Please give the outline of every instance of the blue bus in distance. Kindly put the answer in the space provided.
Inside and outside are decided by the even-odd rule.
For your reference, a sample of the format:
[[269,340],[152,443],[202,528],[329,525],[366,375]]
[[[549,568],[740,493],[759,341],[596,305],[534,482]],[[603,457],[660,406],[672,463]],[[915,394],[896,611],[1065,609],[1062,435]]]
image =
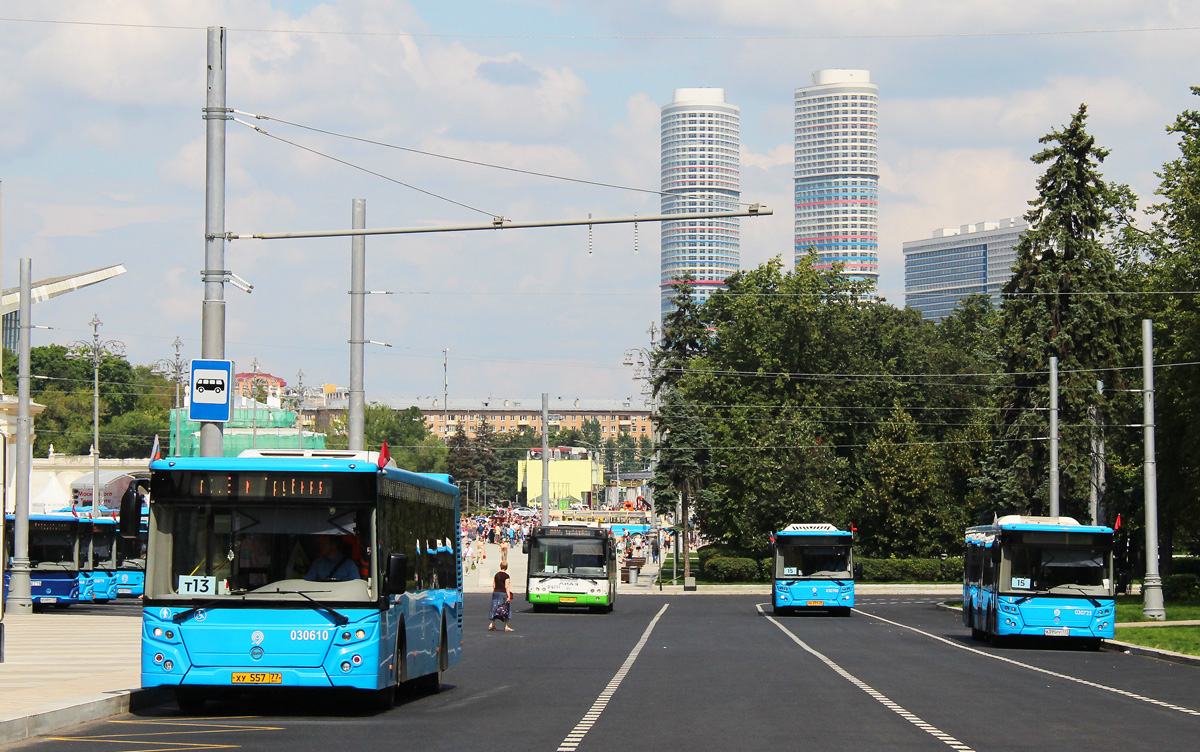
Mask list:
[[[86,600],[91,600],[93,590],[90,577],[85,574],[81,566],[85,552],[81,547],[81,525],[75,517],[35,514],[29,517],[29,549],[31,593],[33,605],[64,607]],[[13,553],[15,517],[9,514],[5,517],[4,556],[6,561],[4,587],[6,594],[10,578]]]
[[793,524],[774,534],[772,548],[773,575],[772,594],[772,607],[775,614],[807,610],[825,610],[841,616],[849,616],[855,603],[854,578],[859,568],[854,564],[852,546],[853,532],[840,530],[830,524]]
[[969,528],[966,532],[963,596],[963,621],[977,640],[1021,636],[1085,638],[1091,646],[1098,646],[1101,639],[1114,637],[1115,609],[1113,567],[1113,531],[1110,527],[1083,525],[1071,517],[1042,517],[1011,515],[998,518],[994,524]]
[[[248,451],[236,458],[170,458],[153,462],[143,616],[142,687],[174,687],[181,708],[198,709],[209,697],[266,687],[361,690],[377,708],[391,707],[398,684],[437,692],[443,671],[459,662],[462,648],[462,591],[457,488],[446,475],[419,474],[399,469],[391,460],[379,467],[377,453],[338,451]],[[122,534],[136,536],[137,511],[122,509]]]

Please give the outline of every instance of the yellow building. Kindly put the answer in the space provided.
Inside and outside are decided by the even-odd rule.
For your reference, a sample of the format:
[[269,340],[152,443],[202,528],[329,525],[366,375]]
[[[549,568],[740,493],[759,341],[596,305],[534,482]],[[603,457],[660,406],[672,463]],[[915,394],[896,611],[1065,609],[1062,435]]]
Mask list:
[[[573,447],[552,447],[550,451],[549,472],[549,490],[551,502],[570,499],[581,500],[586,498],[585,493],[598,493],[604,488],[604,475],[602,466],[586,449]],[[517,488],[525,487],[530,505],[542,495],[542,470],[541,449],[527,452],[526,459],[517,461]]]

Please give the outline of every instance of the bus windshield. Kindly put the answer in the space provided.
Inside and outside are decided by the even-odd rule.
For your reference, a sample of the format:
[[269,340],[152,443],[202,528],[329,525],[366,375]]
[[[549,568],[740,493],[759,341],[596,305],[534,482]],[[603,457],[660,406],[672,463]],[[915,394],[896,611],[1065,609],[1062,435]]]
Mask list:
[[76,569],[78,566],[75,549],[75,538],[77,534],[72,531],[72,523],[66,522],[61,523],[55,522],[44,523],[34,522],[30,524],[29,543],[29,556],[32,567],[46,569]]
[[603,539],[538,537],[531,541],[529,565],[531,575],[574,575],[605,577],[607,573],[604,543]]
[[238,597],[267,600],[302,600],[307,595],[321,601],[371,600],[370,566],[373,507],[365,504],[326,504],[200,503],[179,502],[155,505],[154,520],[156,554],[148,598],[209,598]]
[[1008,550],[1010,573],[1010,589],[1014,591],[1073,593],[1091,595],[1112,595],[1109,561],[1109,549],[1105,547],[1065,547],[1058,545],[1016,544]]
[[779,579],[790,578],[802,578],[851,579],[850,566],[851,545],[811,545],[782,543],[777,546],[775,561],[775,577]]

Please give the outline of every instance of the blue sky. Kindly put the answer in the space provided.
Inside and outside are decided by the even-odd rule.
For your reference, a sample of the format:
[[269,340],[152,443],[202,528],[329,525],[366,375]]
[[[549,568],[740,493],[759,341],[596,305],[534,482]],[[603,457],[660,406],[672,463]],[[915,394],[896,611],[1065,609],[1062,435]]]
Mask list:
[[[1036,140],[1086,101],[1098,141],[1113,150],[1104,172],[1149,199],[1155,186],[1154,172],[1176,148],[1163,129],[1182,108],[1194,108],[1200,30],[1069,34],[1044,32],[1200,27],[1200,5],[1179,1],[890,0],[422,1],[24,2],[0,0],[0,17],[164,26],[228,26],[231,107],[410,147],[529,169],[652,189],[658,188],[658,109],[677,87],[719,86],[742,111],[742,199],[772,206],[775,216],[743,223],[742,268],[791,252],[791,95],[820,67],[868,68],[880,89],[880,291],[894,304],[903,304],[902,241],[926,237],[933,228],[1020,215],[1033,192]],[[204,30],[46,24],[0,20],[0,165],[4,287],[16,285],[17,257],[32,257],[35,279],[124,262],[128,275],[35,307],[36,345],[85,337],[94,312],[137,363],[168,356],[175,335],[185,340],[185,357],[199,357],[203,212]],[[368,349],[367,399],[440,394],[443,348],[449,348],[451,396],[621,397],[640,389],[620,362],[625,348],[647,345],[646,329],[657,317],[658,229],[640,224],[637,246],[630,227],[596,228],[590,255],[587,230],[565,229],[368,239],[369,288],[398,294],[368,298],[367,336],[395,346]],[[483,210],[476,214],[229,124],[227,229],[238,233],[347,227],[352,198],[366,198],[368,226],[477,223],[492,214],[523,220],[657,213],[656,197],[513,175],[357,144],[270,122],[267,131]],[[349,240],[234,241],[226,265],[256,285],[252,296],[228,287],[227,354],[244,369],[255,357],[263,368],[292,382],[301,368],[307,383],[347,383]]]

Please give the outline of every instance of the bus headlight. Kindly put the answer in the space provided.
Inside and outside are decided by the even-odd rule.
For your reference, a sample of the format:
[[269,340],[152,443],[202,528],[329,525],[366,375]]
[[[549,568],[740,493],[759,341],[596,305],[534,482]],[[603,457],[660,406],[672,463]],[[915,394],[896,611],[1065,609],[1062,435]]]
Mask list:
[[366,633],[364,629],[359,629],[355,631],[355,639],[363,639],[366,637]]
[[352,656],[351,661],[355,666],[361,665],[362,659],[360,655],[356,654]]
[[163,634],[163,629],[157,627],[153,629],[153,635],[156,637],[161,637]]
[[170,660],[166,660],[163,664],[163,669],[168,672],[173,671],[173,662]]
[[344,672],[349,672],[351,669],[351,665],[349,661],[343,661],[341,664],[341,670]]
[[153,658],[154,662],[158,664],[162,663],[164,659],[164,655],[161,653],[156,653]]

